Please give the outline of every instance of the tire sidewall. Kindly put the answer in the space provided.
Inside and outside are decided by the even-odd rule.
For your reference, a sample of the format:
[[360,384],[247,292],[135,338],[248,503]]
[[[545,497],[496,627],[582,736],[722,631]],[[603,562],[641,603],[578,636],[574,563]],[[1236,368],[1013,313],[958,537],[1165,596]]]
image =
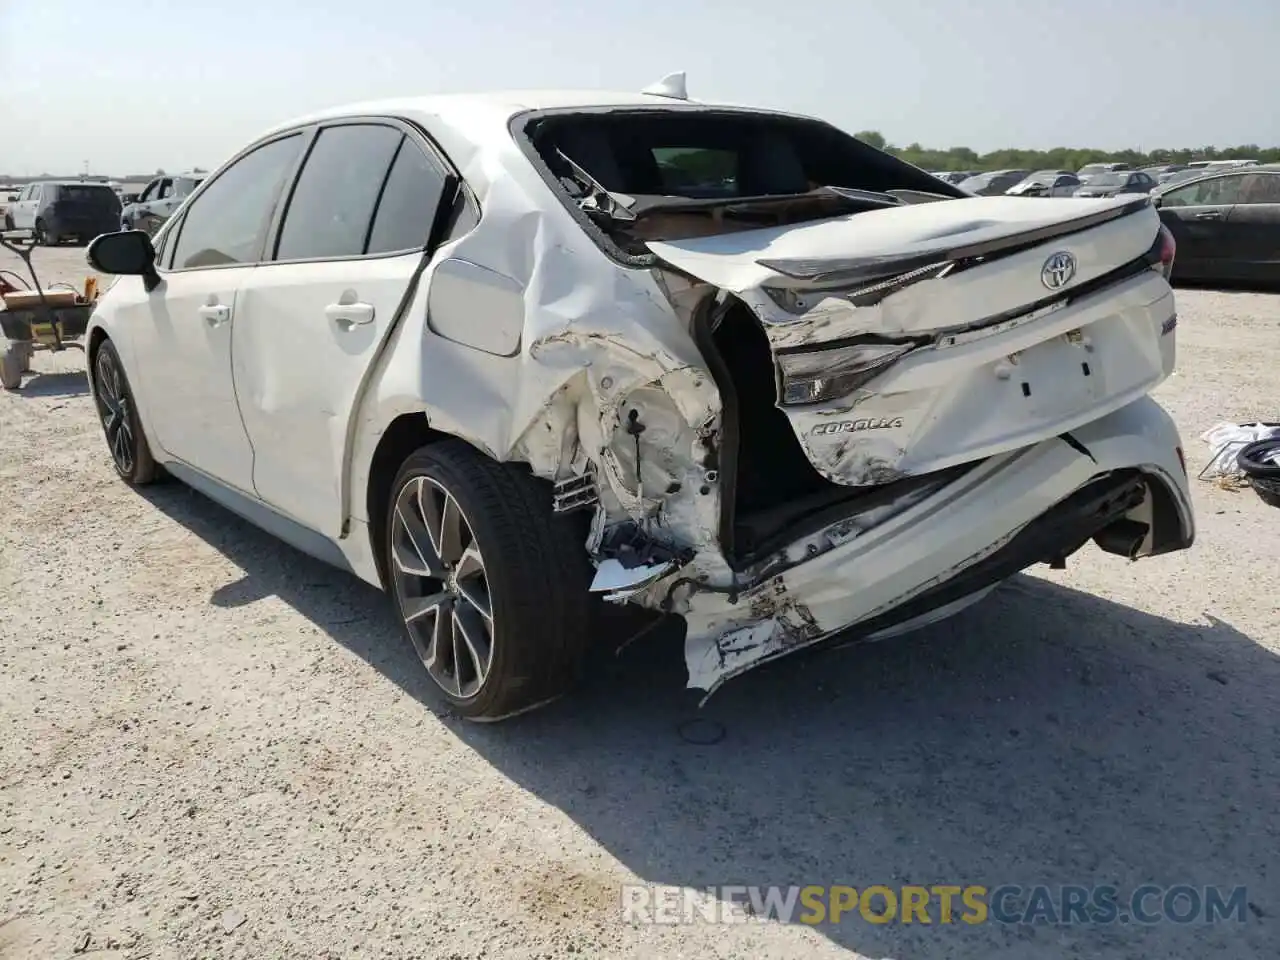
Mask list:
[[[144,482],[142,477],[144,461],[149,456],[137,411],[137,404],[118,352],[110,339],[105,339],[93,356],[93,386],[95,407],[113,469],[123,480],[132,485]],[[105,352],[116,368],[122,394],[128,399],[128,419],[133,439],[132,468],[128,473],[121,470],[110,448],[110,443],[99,407],[100,401],[98,394],[100,383],[97,366]]]

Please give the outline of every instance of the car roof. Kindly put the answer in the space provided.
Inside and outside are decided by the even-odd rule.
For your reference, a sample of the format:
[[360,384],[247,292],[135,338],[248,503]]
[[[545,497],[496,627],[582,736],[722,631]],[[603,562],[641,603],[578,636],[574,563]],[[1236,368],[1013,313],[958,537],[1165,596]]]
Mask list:
[[459,131],[467,131],[474,138],[484,130],[505,135],[510,119],[522,113],[544,110],[577,109],[605,111],[632,108],[652,108],[672,110],[732,110],[774,115],[801,116],[783,111],[734,104],[687,100],[653,94],[583,90],[520,90],[432,95],[358,102],[335,106],[283,122],[264,132],[262,136],[313,123],[350,116],[392,116],[436,121]]
[[52,179],[48,180],[31,181],[36,184],[63,186],[93,186],[110,187],[109,183],[105,181],[69,179]]

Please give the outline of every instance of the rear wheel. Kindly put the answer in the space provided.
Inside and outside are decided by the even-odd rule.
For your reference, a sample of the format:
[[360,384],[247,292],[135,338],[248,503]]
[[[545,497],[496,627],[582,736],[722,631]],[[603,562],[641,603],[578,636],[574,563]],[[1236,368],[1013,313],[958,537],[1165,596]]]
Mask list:
[[156,467],[140,424],[133,396],[118,354],[110,339],[103,341],[94,357],[93,393],[116,473],[130,485],[139,486],[152,482],[156,475]]
[[405,461],[394,481],[383,546],[389,587],[407,633],[428,675],[458,714],[473,720],[499,720],[551,700],[569,688],[577,676],[589,638],[589,571],[581,529],[551,512],[549,489],[522,469],[490,460],[461,441],[446,441],[419,449]]

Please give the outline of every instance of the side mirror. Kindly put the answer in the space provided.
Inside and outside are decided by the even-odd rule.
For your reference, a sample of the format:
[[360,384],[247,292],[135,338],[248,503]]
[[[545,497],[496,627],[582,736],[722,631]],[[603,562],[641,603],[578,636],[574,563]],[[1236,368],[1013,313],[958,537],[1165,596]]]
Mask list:
[[99,272],[112,275],[131,275],[143,277],[145,289],[150,293],[161,281],[155,267],[155,251],[150,236],[141,231],[130,230],[103,234],[94,239],[89,245],[86,256],[89,265]]
[[121,195],[122,203],[129,204],[137,202],[138,198],[138,194],[132,193],[125,193]]
[[7,202],[16,202],[19,198],[19,193],[12,193],[7,195]]
[[1151,195],[1151,203],[1153,207],[1158,208],[1162,206],[1162,202],[1163,200],[1162,196],[1156,195]]

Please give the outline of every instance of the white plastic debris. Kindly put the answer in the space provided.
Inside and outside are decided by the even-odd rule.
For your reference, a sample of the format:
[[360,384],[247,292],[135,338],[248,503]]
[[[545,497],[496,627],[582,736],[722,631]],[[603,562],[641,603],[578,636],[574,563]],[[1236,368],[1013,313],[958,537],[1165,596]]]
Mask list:
[[[1239,453],[1248,443],[1280,436],[1280,427],[1261,423],[1248,423],[1244,424],[1220,423],[1204,433],[1201,438],[1214,450],[1210,461],[1199,475],[1199,479],[1211,481],[1223,479],[1243,480],[1244,476],[1237,463]],[[1280,453],[1272,452],[1270,459],[1280,465]]]

